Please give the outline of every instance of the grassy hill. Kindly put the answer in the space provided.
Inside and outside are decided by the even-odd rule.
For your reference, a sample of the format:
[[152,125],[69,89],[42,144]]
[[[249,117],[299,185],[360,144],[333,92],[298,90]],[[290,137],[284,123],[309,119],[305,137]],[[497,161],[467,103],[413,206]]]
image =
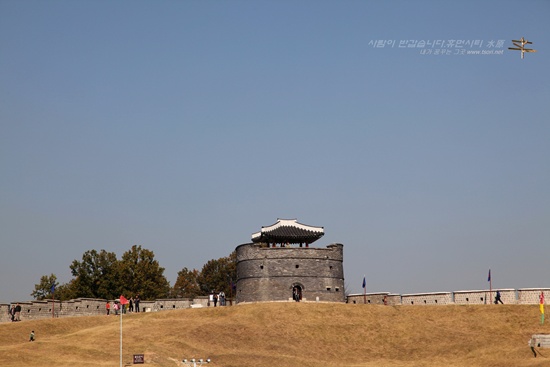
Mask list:
[[[123,319],[123,365],[132,365],[132,354],[145,354],[145,365],[164,366],[182,366],[182,358],[212,358],[211,366],[235,367],[240,366],[268,367],[303,366],[307,367],[328,366],[378,367],[443,366],[449,367],[468,366],[499,367],[550,366],[550,349],[539,349],[543,354],[535,359],[526,343],[533,333],[550,333],[550,324],[540,325],[540,314],[537,306],[503,305],[468,306],[390,306],[302,303],[265,303],[213,308],[179,310],[125,315]],[[0,324],[0,366],[51,367],[119,366],[120,319],[115,316],[94,316]],[[27,342],[30,330],[35,330],[36,342]]]

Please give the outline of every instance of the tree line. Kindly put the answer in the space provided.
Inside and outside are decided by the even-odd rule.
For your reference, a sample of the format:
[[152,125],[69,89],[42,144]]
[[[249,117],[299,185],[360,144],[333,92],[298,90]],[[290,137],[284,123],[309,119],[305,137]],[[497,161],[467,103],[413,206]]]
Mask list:
[[176,283],[172,287],[164,275],[164,269],[154,257],[153,251],[134,245],[131,249],[125,252],[119,261],[115,253],[104,250],[90,250],[83,253],[81,261],[75,260],[71,263],[70,267],[72,278],[68,283],[60,284],[55,274],[43,275],[31,294],[36,300],[55,299],[63,301],[71,299],[84,298],[117,299],[120,295],[132,296],[139,295],[142,300],[204,296],[214,292],[224,292],[229,298],[233,293],[236,277],[236,252],[232,253],[226,257],[210,260],[205,264],[201,270],[184,268],[178,272]]

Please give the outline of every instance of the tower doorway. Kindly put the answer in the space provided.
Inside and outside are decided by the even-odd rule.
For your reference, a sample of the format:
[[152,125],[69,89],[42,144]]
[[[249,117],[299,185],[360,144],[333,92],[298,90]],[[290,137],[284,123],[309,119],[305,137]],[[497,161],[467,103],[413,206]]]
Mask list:
[[292,297],[294,301],[298,302],[302,300],[302,286],[298,285],[294,285],[292,288]]

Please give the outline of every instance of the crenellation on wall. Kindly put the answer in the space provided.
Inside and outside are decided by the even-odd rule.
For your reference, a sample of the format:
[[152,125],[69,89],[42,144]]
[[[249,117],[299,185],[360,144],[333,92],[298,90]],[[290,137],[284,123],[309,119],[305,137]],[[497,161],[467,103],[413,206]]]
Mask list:
[[517,304],[539,304],[539,296],[543,291],[546,297],[550,297],[550,288],[525,288],[517,290]]
[[387,304],[396,305],[444,305],[448,304],[467,305],[472,305],[493,304],[497,290],[501,295],[501,299],[504,304],[538,304],[540,293],[543,292],[547,295],[550,294],[550,288],[531,288],[518,290],[512,289],[470,290],[448,292],[437,292],[399,295],[387,293],[387,292],[360,294],[351,294],[347,296],[347,302],[357,304],[383,304],[383,297],[387,294]]
[[[10,304],[0,304],[0,322],[11,322],[8,312],[12,305],[20,304],[21,308],[21,321],[53,318],[106,315],[106,304],[108,301],[111,305],[110,313],[114,316],[114,311],[112,306],[114,300],[97,299],[87,298],[81,298],[66,301],[38,300],[23,302],[17,302]],[[210,306],[207,296],[190,299],[185,298],[171,299],[160,299],[153,301],[141,301],[140,306],[141,312],[155,312],[160,311],[191,308],[194,306],[206,307]]]
[[472,290],[468,291],[458,291],[454,292],[454,302],[457,304],[485,304],[490,303],[489,296],[490,293],[489,290],[485,291],[486,290]]
[[347,303],[356,304],[382,305],[384,305],[384,299],[386,300],[385,305],[401,305],[401,295],[397,294],[392,294],[388,292],[376,292],[378,293],[352,294],[347,296]]
[[517,302],[515,289],[492,289],[488,290],[480,290],[458,291],[454,291],[455,304],[489,304],[494,303],[497,291],[499,291],[501,295],[501,299],[503,303],[508,304],[516,304]]
[[401,296],[401,300],[403,305],[444,305],[451,304],[453,299],[452,292],[430,292],[432,293],[414,294],[406,294]]

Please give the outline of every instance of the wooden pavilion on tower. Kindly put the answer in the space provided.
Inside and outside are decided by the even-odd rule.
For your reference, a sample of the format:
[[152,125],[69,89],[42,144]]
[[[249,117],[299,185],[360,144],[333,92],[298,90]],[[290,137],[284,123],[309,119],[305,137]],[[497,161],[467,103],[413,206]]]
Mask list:
[[270,247],[288,247],[294,244],[299,245],[299,247],[309,247],[310,244],[321,238],[324,234],[324,228],[322,227],[311,226],[300,223],[295,219],[278,219],[277,222],[269,226],[262,226],[260,231],[252,234],[252,243],[263,243]]

